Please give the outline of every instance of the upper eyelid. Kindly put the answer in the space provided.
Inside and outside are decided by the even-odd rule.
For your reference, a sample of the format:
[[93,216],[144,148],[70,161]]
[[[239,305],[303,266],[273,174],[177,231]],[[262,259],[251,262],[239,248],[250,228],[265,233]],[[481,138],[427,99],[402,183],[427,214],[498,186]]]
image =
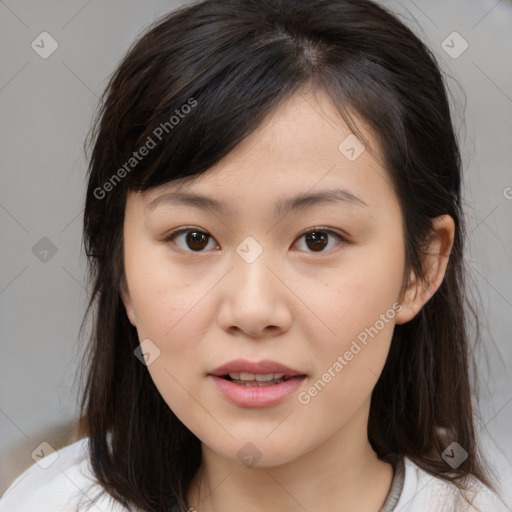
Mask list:
[[[206,234],[214,238],[208,231],[194,226],[186,227],[178,228],[170,232],[165,236],[167,237],[183,233],[183,232],[194,231]],[[337,234],[342,237],[345,235],[339,233],[333,228],[326,227],[322,226],[313,226],[315,227],[309,228],[302,232],[299,236],[301,236],[310,232],[319,231],[324,231],[332,233]]]

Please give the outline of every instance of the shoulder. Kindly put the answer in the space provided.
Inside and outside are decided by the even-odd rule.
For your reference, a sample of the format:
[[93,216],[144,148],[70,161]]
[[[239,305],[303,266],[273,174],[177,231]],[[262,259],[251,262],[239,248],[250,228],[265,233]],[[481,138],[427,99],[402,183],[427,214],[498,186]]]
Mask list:
[[403,512],[429,512],[433,510],[437,512],[510,512],[512,503],[510,497],[499,496],[474,478],[467,479],[467,485],[468,489],[465,500],[463,494],[456,485],[439,478],[432,476],[406,457],[404,461],[405,465],[405,472],[403,490],[395,510]]
[[[48,455],[32,465],[14,481],[0,499],[0,512],[80,512],[90,510],[101,510],[105,512],[123,512],[128,511],[106,493],[93,476],[88,451],[88,439],[84,438],[76,442]],[[100,496],[93,506],[91,501]]]

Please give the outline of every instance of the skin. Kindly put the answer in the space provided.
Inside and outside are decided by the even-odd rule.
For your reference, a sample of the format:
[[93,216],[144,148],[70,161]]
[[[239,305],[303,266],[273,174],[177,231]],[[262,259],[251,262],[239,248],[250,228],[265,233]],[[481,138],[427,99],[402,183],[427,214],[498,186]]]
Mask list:
[[[386,360],[395,325],[410,321],[442,283],[453,241],[454,221],[446,215],[434,219],[432,243],[424,262],[428,280],[425,284],[411,275],[404,295],[400,294],[405,266],[401,208],[387,172],[377,162],[380,151],[367,129],[360,126],[375,152],[365,151],[351,162],[337,148],[351,132],[325,94],[298,94],[279,106],[265,122],[216,165],[200,177],[173,182],[144,193],[131,193],[127,199],[124,229],[124,258],[126,285],[121,293],[130,320],[142,341],[149,338],[161,352],[147,367],[152,379],[169,407],[202,442],[203,461],[187,494],[187,505],[201,511],[343,511],[378,512],[389,492],[394,469],[378,459],[366,436],[371,393]],[[298,391],[275,406],[254,408],[236,406],[226,400],[206,375],[215,368],[236,358],[277,361],[308,375]],[[350,362],[307,404],[299,403],[298,394],[307,390],[350,348],[352,341],[398,302],[403,306]],[[274,214],[274,204],[281,198],[340,186],[361,198],[368,206],[342,202],[314,205],[279,216]],[[162,194],[178,190],[206,195],[224,201],[232,211],[227,213],[167,202],[149,210],[150,203]],[[186,233],[166,242],[164,236],[179,227],[197,228],[210,234],[199,253],[186,243]],[[321,226],[336,231],[348,241],[330,235],[320,252],[303,235],[306,230]],[[250,264],[235,251],[248,235],[254,238],[264,251]],[[236,454],[249,441],[256,446],[262,458],[252,467],[245,466]]]

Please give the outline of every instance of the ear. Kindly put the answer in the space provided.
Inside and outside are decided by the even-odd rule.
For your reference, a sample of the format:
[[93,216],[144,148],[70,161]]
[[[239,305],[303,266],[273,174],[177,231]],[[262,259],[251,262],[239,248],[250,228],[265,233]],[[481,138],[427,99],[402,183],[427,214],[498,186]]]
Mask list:
[[121,279],[120,291],[127,315],[130,322],[133,326],[136,326],[136,317],[135,313],[130,296],[126,281],[124,274]]
[[422,253],[421,257],[424,274],[424,279],[419,279],[414,272],[410,273],[408,286],[403,295],[403,299],[401,303],[403,307],[396,317],[396,324],[403,324],[413,319],[416,315],[437,290],[443,281],[453,245],[455,228],[455,224],[451,216],[447,215],[442,215],[433,219],[432,224],[432,229],[426,249]]

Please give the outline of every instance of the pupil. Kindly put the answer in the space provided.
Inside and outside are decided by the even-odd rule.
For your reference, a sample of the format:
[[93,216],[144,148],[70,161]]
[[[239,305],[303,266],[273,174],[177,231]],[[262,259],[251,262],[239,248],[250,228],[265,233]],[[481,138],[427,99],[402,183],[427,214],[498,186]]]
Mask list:
[[[306,235],[306,242],[308,245],[308,247],[314,251],[319,251],[326,247],[327,241],[327,237],[325,233],[319,232],[311,232]],[[310,246],[310,243],[312,243],[313,247]]]
[[205,233],[197,232],[189,232],[187,235],[186,240],[189,247],[194,250],[200,250],[204,248],[207,244],[207,236]]

